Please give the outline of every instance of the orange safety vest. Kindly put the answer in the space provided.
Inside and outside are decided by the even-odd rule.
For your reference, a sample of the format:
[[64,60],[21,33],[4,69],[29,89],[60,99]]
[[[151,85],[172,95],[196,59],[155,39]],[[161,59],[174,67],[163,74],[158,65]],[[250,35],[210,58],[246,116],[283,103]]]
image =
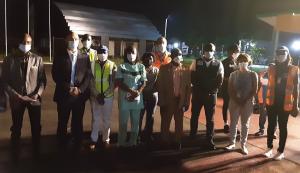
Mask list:
[[[293,65],[289,65],[288,68],[288,74],[285,92],[284,105],[284,110],[287,111],[292,111],[293,107],[293,103],[294,99],[293,95],[294,87],[294,80],[296,76],[297,78],[299,74],[299,70],[298,67]],[[266,103],[268,106],[272,106],[274,104],[275,88],[276,80],[275,82],[276,76],[276,74],[275,65],[270,65],[268,71],[268,83],[267,92]]]
[[[160,68],[161,65],[164,65],[170,63],[172,59],[171,58],[169,55],[169,54],[167,51],[164,55],[163,53],[163,57],[162,57],[160,52],[154,52],[155,58],[154,56],[154,61],[153,66],[158,67],[156,68]],[[163,59],[162,61],[160,60]]]
[[265,74],[267,72],[265,71],[259,73],[259,77],[260,87],[257,94],[258,98],[258,102],[259,104],[263,104],[263,99],[264,101],[263,96],[263,86],[261,82],[261,80]]

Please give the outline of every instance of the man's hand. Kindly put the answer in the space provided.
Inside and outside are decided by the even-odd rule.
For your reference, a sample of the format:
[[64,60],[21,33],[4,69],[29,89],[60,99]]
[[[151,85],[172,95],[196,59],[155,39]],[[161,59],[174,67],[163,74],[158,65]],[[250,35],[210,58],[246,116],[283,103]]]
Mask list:
[[27,96],[21,96],[21,100],[25,102],[32,102],[37,101]]
[[36,95],[31,96],[32,99],[36,101],[39,99],[39,95],[38,94],[34,94]]
[[78,96],[81,92],[79,88],[77,87],[70,87],[69,94],[72,96]]

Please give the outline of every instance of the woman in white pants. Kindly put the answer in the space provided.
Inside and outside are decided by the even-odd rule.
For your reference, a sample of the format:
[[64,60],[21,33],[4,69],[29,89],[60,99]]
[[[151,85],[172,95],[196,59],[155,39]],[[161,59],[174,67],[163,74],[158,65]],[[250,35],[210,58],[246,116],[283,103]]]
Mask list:
[[229,106],[230,118],[230,144],[225,148],[229,150],[235,149],[237,132],[237,125],[240,116],[241,118],[241,149],[243,154],[247,155],[248,151],[246,145],[248,134],[249,129],[250,117],[253,111],[253,99],[257,91],[258,85],[258,78],[256,73],[248,69],[248,66],[252,63],[251,57],[247,54],[240,54],[237,59],[237,63],[240,69],[231,74],[229,78],[228,89],[229,94],[230,98]]
[[108,48],[105,46],[100,46],[98,51],[98,59],[94,65],[93,77],[90,85],[91,89],[92,105],[93,110],[92,123],[91,141],[90,148],[92,150],[94,150],[96,146],[98,140],[99,134],[102,134],[102,143],[105,145],[109,144],[110,138],[109,139],[110,131],[110,127],[112,111],[113,103],[114,85],[114,81],[115,75],[117,68],[114,62],[108,60]]

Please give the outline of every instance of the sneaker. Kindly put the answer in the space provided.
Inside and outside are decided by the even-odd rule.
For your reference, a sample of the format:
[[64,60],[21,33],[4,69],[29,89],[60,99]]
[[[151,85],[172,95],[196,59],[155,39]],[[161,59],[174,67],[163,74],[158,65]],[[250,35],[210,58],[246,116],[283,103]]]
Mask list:
[[241,150],[242,154],[247,155],[248,155],[249,151],[248,153],[248,150],[245,145],[241,145]]
[[274,155],[273,159],[279,161],[280,161],[285,158],[285,157],[284,153],[278,152]]
[[91,142],[89,146],[89,148],[91,151],[95,151],[96,147],[96,142]]
[[267,157],[268,158],[272,158],[273,152],[271,148],[268,148],[263,155]]
[[227,125],[224,125],[224,133],[229,133],[229,125],[225,124]]
[[260,137],[258,136],[263,136],[264,135],[264,131],[263,130],[259,130],[259,131],[254,134],[254,135]]
[[231,144],[225,147],[226,150],[231,150],[235,149],[235,144]]

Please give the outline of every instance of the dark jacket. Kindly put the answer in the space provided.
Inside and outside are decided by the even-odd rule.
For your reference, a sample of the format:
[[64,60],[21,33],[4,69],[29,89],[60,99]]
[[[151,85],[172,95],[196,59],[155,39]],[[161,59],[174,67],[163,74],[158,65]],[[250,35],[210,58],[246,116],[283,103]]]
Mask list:
[[[9,56],[5,57],[2,66],[2,76],[4,87],[11,99],[15,99],[18,94],[23,95],[34,96],[32,95],[38,94],[41,96],[43,92],[46,85],[46,77],[42,57],[39,56],[30,52],[25,55],[19,50]],[[26,71],[22,70],[21,66],[22,60],[23,62],[26,55],[28,59]]]
[[[175,98],[174,93],[174,86],[173,79],[174,71],[172,63],[167,64],[163,65],[160,68],[156,85],[158,92],[158,105],[162,107],[167,106],[172,106],[170,100]],[[180,91],[179,108],[181,108],[184,106],[188,106],[190,103],[191,89],[190,72],[189,70],[182,67],[181,71],[180,86]]]
[[[54,95],[54,101],[57,102],[62,101],[67,98],[72,96],[69,94],[71,78],[72,63],[68,53],[66,49],[62,54],[55,57],[54,60],[52,70],[52,75],[53,79],[56,84]],[[89,85],[92,74],[91,73],[90,61],[88,55],[80,53],[80,51],[78,51],[77,59],[75,69],[75,76],[74,87],[78,87],[82,93],[78,96],[84,100],[88,99],[89,95]]]
[[206,67],[206,65],[205,61],[201,58],[195,60],[195,68],[191,73],[191,80],[193,87],[193,94],[197,93],[210,94],[216,94],[221,86],[223,81],[224,71],[222,63],[218,60],[215,59],[211,60],[211,61],[208,67]]
[[224,80],[222,86],[222,92],[227,92],[228,90],[227,91],[228,85],[228,81],[231,73],[235,71],[236,69],[235,65],[236,65],[234,60],[230,57],[227,57],[227,58],[222,61],[222,62],[224,69]]

